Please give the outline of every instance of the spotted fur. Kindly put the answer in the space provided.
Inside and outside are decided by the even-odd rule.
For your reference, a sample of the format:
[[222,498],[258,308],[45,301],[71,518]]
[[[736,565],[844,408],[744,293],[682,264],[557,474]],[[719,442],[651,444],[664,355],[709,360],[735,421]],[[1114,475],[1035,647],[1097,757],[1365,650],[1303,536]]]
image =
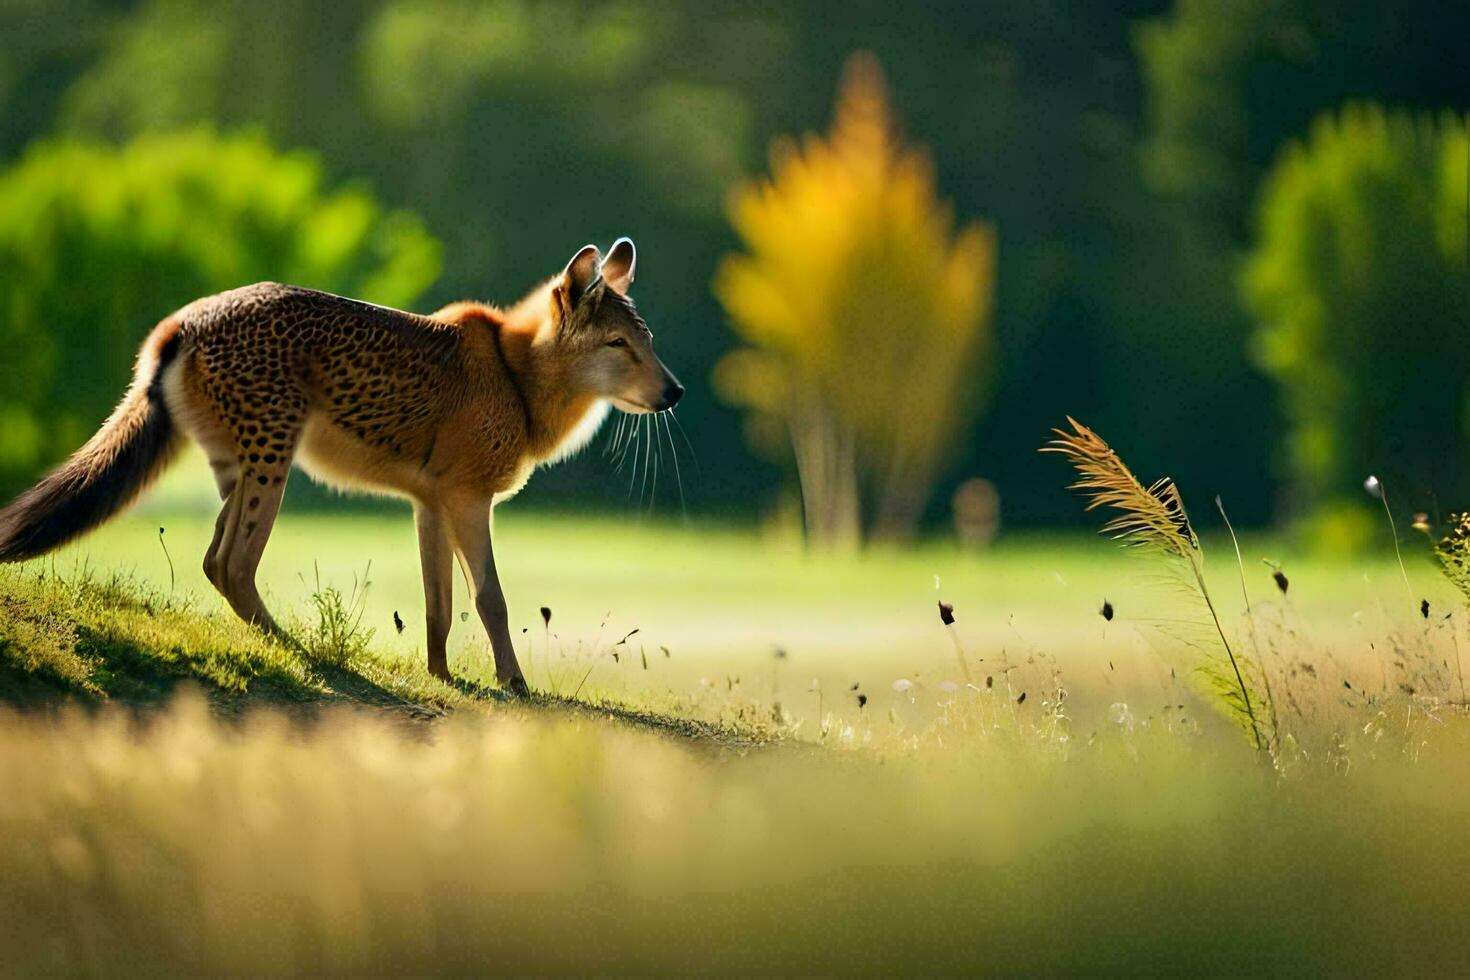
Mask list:
[[106,519],[130,502],[165,464],[184,434],[200,443],[208,457],[223,505],[203,569],[240,617],[284,637],[260,600],[255,574],[294,463],[329,484],[403,496],[414,502],[425,581],[429,670],[446,679],[452,565],[455,557],[474,586],[477,610],[491,639],[500,681],[520,691],[526,687],[513,651],[490,541],[490,507],[518,491],[537,465],[559,458],[591,437],[610,403],[632,412],[671,408],[683,390],[653,352],[651,333],[626,295],[636,265],[633,245],[622,238],[605,258],[589,245],[562,272],[508,311],[480,303],[458,303],[426,317],[298,287],[265,282],[196,301],[162,322],[144,344],[133,388],[109,422],[72,460],[0,514],[0,560],[17,560],[43,553]]

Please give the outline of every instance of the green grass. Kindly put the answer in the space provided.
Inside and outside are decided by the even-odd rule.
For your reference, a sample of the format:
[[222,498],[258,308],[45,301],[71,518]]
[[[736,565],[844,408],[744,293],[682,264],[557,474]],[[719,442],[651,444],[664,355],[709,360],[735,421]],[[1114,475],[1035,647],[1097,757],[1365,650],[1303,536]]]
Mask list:
[[[530,516],[509,509],[497,521],[497,545],[524,662],[545,700],[499,702],[479,624],[455,622],[450,663],[466,682],[443,686],[423,670],[419,580],[410,517],[284,515],[262,573],[275,613],[342,655],[310,655],[267,642],[231,619],[196,569],[210,530],[207,516],[133,514],[52,560],[0,572],[0,696],[23,709],[0,717],[0,973],[368,972],[1427,972],[1457,968],[1470,861],[1462,827],[1470,809],[1470,721],[1453,701],[1460,607],[1421,554],[1410,553],[1411,598],[1390,555],[1344,566],[1292,554],[1270,539],[1243,541],[1256,620],[1242,621],[1235,566],[1214,546],[1211,572],[1229,630],[1245,645],[1252,633],[1279,676],[1290,737],[1273,765],[1196,696],[1171,619],[1178,599],[1145,583],[1148,568],[1089,538],[1013,539],[982,555],[939,543],[855,558],[811,557],[739,529]],[[1282,561],[1292,589],[1279,597],[1261,557]],[[980,690],[953,689],[963,654]],[[956,604],[954,635],[939,622],[937,599]],[[174,587],[156,532],[162,522],[175,566]],[[1110,624],[1097,613],[1105,596],[1118,612]]]
[[63,575],[44,563],[0,570],[0,702],[23,710],[117,706],[140,712],[160,708],[177,696],[202,696],[217,717],[236,718],[256,709],[280,710],[309,719],[326,707],[352,707],[410,724],[436,721],[455,711],[471,713],[492,708],[503,713],[575,717],[589,712],[631,727],[695,738],[715,748],[755,746],[780,736],[772,725],[718,726],[589,695],[578,700],[541,691],[528,703],[515,702],[494,688],[461,679],[450,685],[431,677],[420,664],[371,649],[372,631],[362,627],[360,592],[345,597],[329,586],[316,587],[308,599],[315,618],[295,623],[295,644],[282,644],[245,625],[226,610],[202,611],[194,597],[166,594],[126,572],[99,573],[87,566]]
[[180,679],[196,680],[221,695],[240,694],[254,686],[259,694],[285,699],[301,699],[326,690],[314,682],[300,659],[241,624],[193,613],[187,601],[153,594],[121,575],[99,578],[82,572],[65,578],[33,566],[25,570],[0,569],[0,695],[22,704],[38,699],[152,701],[167,697]]
[[[942,542],[852,559],[803,555],[784,542],[747,530],[610,518],[590,519],[527,515],[510,506],[496,517],[496,548],[520,658],[534,686],[546,692],[592,691],[635,703],[672,698],[708,709],[703,717],[716,718],[737,690],[749,700],[780,703],[802,715],[815,715],[814,679],[829,694],[859,683],[869,691],[886,691],[902,677],[927,685],[960,680],[952,638],[939,622],[935,603],[942,598],[956,605],[955,635],[974,662],[1045,654],[1058,660],[1075,687],[1107,689],[1120,671],[1150,683],[1167,699],[1167,671],[1149,644],[1156,632],[1147,621],[1175,614],[1177,599],[1148,582],[1149,570],[1104,541],[1082,536],[1010,539],[983,556]],[[371,567],[361,623],[373,631],[372,650],[384,660],[414,665],[423,659],[423,598],[413,526],[409,513],[328,517],[287,510],[274,533],[261,570],[262,590],[278,619],[316,623],[311,596],[319,582],[348,594]],[[1283,608],[1352,664],[1411,607],[1390,554],[1348,565],[1293,555],[1276,541],[1244,541],[1253,597],[1267,613]],[[177,595],[191,596],[201,611],[225,609],[199,568],[213,526],[209,515],[130,515],[54,558],[61,573],[84,565],[98,574],[125,573],[166,594],[170,571],[156,533],[162,524],[175,569]],[[493,666],[483,632],[457,575],[450,668],[475,683],[493,685]],[[1222,609],[1233,618],[1242,613],[1234,562],[1215,546],[1212,571]],[[1417,587],[1440,608],[1454,597],[1422,555],[1411,570]],[[1289,603],[1281,604],[1262,557],[1282,561],[1292,581]],[[1117,610],[1112,625],[1097,615],[1105,597]],[[553,610],[549,632],[538,614],[542,605]],[[835,696],[823,698],[823,708],[847,708]],[[394,627],[395,610],[406,626],[401,636]]]
[[[294,709],[339,702],[391,710],[424,719],[484,698],[439,683],[404,661],[375,654],[351,639],[348,655],[313,656],[317,649],[297,650],[276,643],[222,611],[200,612],[193,598],[167,595],[126,574],[80,570],[65,576],[36,563],[22,569],[0,568],[0,699],[19,706],[119,703],[143,708],[169,700],[184,685],[197,686],[221,713],[231,714],[260,705]],[[305,640],[319,642],[320,624],[300,630]]]

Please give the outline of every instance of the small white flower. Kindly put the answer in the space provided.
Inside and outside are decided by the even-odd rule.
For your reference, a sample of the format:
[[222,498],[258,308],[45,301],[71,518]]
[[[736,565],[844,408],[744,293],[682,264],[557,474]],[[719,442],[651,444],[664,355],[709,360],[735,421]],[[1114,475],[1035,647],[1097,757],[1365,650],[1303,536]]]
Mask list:
[[893,690],[900,693],[908,692],[914,688],[914,683],[910,680],[906,678],[901,678],[894,681],[892,685]]
[[1109,706],[1108,713],[1109,718],[1113,723],[1123,726],[1131,726],[1134,721],[1134,716],[1126,703],[1120,702],[1116,702]]
[[939,683],[938,687],[947,693],[954,693],[959,691],[959,685],[954,682],[946,680]]
[[1364,481],[1363,485],[1366,492],[1375,498],[1382,499],[1382,486],[1376,475],[1370,475]]

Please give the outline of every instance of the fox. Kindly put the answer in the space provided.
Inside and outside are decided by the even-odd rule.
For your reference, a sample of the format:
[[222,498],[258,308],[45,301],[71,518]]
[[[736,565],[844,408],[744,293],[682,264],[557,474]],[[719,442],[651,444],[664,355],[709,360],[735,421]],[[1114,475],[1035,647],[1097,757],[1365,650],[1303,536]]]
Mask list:
[[629,295],[636,271],[637,248],[624,236],[604,254],[593,244],[580,248],[562,270],[507,309],[475,301],[455,302],[426,317],[298,286],[263,282],[196,300],[158,322],[141,345],[131,385],[112,415],[74,455],[0,512],[0,562],[15,562],[41,556],[99,526],[131,505],[192,439],[204,449],[222,504],[202,566],[207,579],[242,620],[287,643],[291,640],[263,604],[255,578],[293,466],[332,487],[405,497],[413,506],[424,585],[427,671],[451,683],[446,647],[452,616],[452,572],[457,559],[493,652],[497,684],[517,697],[530,694],[515,653],[492,546],[492,509],[522,489],[536,468],[565,458],[587,445],[612,409],[635,415],[670,411],[686,390],[654,351],[653,336]]

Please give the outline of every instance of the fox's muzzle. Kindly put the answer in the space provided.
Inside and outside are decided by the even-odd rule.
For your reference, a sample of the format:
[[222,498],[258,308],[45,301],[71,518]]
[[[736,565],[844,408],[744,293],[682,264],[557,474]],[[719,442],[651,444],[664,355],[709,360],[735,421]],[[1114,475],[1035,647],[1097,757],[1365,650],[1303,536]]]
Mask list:
[[685,391],[684,386],[664,366],[664,385],[661,395],[661,404],[656,407],[659,412],[671,409],[678,403]]

